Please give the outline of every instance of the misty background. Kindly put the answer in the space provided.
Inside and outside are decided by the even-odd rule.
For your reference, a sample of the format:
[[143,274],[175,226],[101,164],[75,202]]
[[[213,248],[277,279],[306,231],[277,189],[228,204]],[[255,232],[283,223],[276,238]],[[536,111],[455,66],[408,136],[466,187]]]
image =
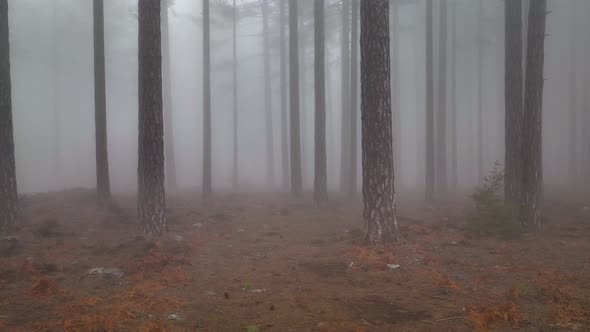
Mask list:
[[[92,2],[75,0],[9,0],[10,37],[16,160],[19,191],[26,193],[95,186]],[[544,179],[546,186],[561,188],[571,184],[571,162],[578,173],[590,167],[588,141],[590,137],[590,94],[586,93],[589,85],[590,23],[585,14],[590,12],[590,2],[583,0],[549,0],[547,23],[543,133]],[[484,118],[483,136],[485,170],[491,169],[495,161],[504,161],[504,7],[503,0],[483,1],[483,17],[478,13],[477,0],[449,0],[449,31],[456,30],[457,82],[456,92],[458,185],[467,190],[478,183],[477,154],[477,116],[478,42],[483,46],[482,74]],[[114,192],[134,192],[137,185],[137,39],[137,0],[105,0],[105,40],[108,140],[111,185]],[[400,109],[401,147],[396,172],[397,191],[421,190],[424,184],[425,144],[425,1],[406,1],[392,7],[392,18],[393,80],[393,109]],[[202,170],[202,52],[201,1],[177,0],[169,10],[173,126],[178,183],[182,189],[200,186]],[[269,189],[266,167],[262,21],[260,13],[261,1],[236,1],[247,15],[238,21],[238,96],[240,185],[244,188]],[[232,146],[231,16],[224,13],[221,0],[211,4],[212,125],[213,187],[231,188]],[[327,67],[326,71],[328,174],[329,189],[339,189],[341,116],[340,41],[341,6],[335,1],[326,1]],[[312,188],[313,179],[313,0],[300,0],[304,17],[300,19],[301,81],[302,160],[304,188]],[[280,138],[278,2],[271,1],[270,29],[273,36],[271,47],[273,124],[276,188],[280,185]],[[435,58],[438,51],[439,2],[435,0],[434,17]],[[435,59],[435,85],[438,63]]]

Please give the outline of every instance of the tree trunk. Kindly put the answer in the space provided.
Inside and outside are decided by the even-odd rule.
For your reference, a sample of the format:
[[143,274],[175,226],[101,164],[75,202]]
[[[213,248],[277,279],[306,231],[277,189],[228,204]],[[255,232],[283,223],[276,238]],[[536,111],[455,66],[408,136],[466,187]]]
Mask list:
[[105,58],[104,35],[104,7],[103,0],[93,0],[94,59],[94,80],[95,102],[95,142],[96,164],[97,198],[100,206],[107,206],[110,202],[111,198],[109,172],[107,133],[106,100],[105,73]]
[[401,56],[400,47],[400,29],[401,25],[399,23],[399,0],[391,0],[390,3],[390,27],[391,43],[390,47],[392,67],[391,72],[392,79],[391,83],[392,87],[392,113],[393,142],[394,164],[396,172],[397,183],[401,185],[403,178],[402,158],[401,158],[403,146],[402,145],[401,118],[401,97],[399,73],[400,73],[400,60]]
[[233,151],[232,184],[234,190],[237,190],[239,185],[238,152],[238,98],[237,91],[238,93],[237,70],[237,13],[236,0],[233,0],[232,25],[232,75],[233,91],[232,90],[233,101]]
[[286,51],[285,12],[285,6],[286,0],[280,0],[280,59],[280,92],[281,114],[281,151],[282,173],[282,183],[285,190],[289,187],[289,157],[288,134],[287,94],[287,75],[286,71],[287,59]]
[[263,38],[264,84],[264,94],[266,123],[266,137],[267,171],[267,182],[272,188],[274,185],[275,174],[274,159],[274,148],[272,110],[270,64],[270,38],[268,24],[268,0],[263,0],[262,4],[263,6],[262,10],[263,20]]
[[543,192],[542,153],[542,107],[544,79],[543,75],[544,63],[544,51],[546,12],[547,0],[537,0],[530,3],[527,42],[527,52],[525,88],[525,99],[523,127],[523,199],[524,203],[522,216],[524,225],[528,227],[533,226],[541,230],[541,208]]
[[299,17],[298,21],[299,31],[298,37],[299,39],[299,46],[298,50],[299,54],[299,73],[300,77],[299,81],[300,87],[299,89],[300,93],[300,108],[299,112],[300,116],[300,138],[302,178],[302,183],[305,183],[305,180],[309,178],[307,173],[308,169],[308,156],[309,144],[308,139],[309,135],[307,131],[308,127],[307,118],[308,118],[307,91],[308,84],[307,79],[306,48],[307,37],[306,39],[307,30],[305,26],[305,8],[307,1],[303,0],[300,0],[298,4],[298,13]]
[[433,56],[433,4],[432,0],[427,0],[426,5],[426,183],[426,201],[430,202],[434,201],[434,185],[435,177],[434,154],[434,83],[433,79],[434,75]]
[[365,240],[372,245],[380,245],[398,240],[398,228],[396,214],[392,144],[392,136],[389,37],[389,0],[372,0],[370,1],[361,1],[361,91],[363,188],[365,231]]
[[572,1],[570,5],[572,10],[570,18],[571,18],[570,47],[570,59],[569,64],[570,68],[569,97],[570,101],[569,120],[569,158],[568,165],[569,185],[571,189],[577,189],[579,181],[578,172],[578,162],[579,158],[578,149],[578,120],[577,87],[577,72],[580,68],[576,66],[576,57],[577,45],[580,40],[576,35],[576,10],[575,1]]
[[451,90],[450,94],[451,100],[450,104],[451,110],[450,116],[451,118],[450,123],[451,129],[450,127],[451,144],[450,148],[451,152],[451,173],[450,171],[451,179],[451,186],[453,190],[457,190],[458,186],[458,151],[457,128],[457,64],[457,31],[456,16],[457,6],[454,2],[450,5],[452,6],[451,15],[452,28],[451,37],[451,68],[450,72],[451,76]]
[[299,105],[299,83],[298,28],[298,0],[289,0],[289,32],[290,76],[290,143],[291,161],[291,192],[295,195],[302,195],[302,190],[301,157],[300,134]]
[[341,152],[340,181],[341,191],[348,192],[350,187],[350,158],[349,154],[350,148],[349,146],[350,142],[349,133],[350,135],[350,107],[349,103],[350,83],[350,0],[342,0],[342,23],[341,46],[341,106],[342,110],[341,137]]
[[315,101],[315,156],[314,161],[315,165],[314,180],[314,199],[317,205],[327,198],[326,150],[326,116],[325,83],[325,45],[324,0],[315,0],[314,7],[314,75]]
[[10,64],[8,6],[7,0],[0,0],[0,157],[0,229],[3,230],[14,225],[16,221],[18,200],[16,175],[13,133],[12,107],[11,94],[11,81]]
[[53,144],[55,149],[54,157],[55,183],[55,189],[65,189],[65,184],[62,172],[62,163],[61,124],[60,99],[60,89],[61,83],[60,79],[61,67],[60,57],[58,53],[59,41],[61,37],[58,24],[59,24],[57,13],[59,4],[54,0],[53,3],[53,17],[54,31],[52,47],[53,67],[53,81],[52,88],[53,98],[52,102],[54,122]]
[[167,230],[165,193],[164,184],[164,157],[162,97],[162,76],[160,14],[160,0],[141,0],[138,5],[139,13],[139,41],[138,45],[139,57],[138,67],[139,79],[138,88],[139,96],[138,181],[138,204],[139,218],[143,223],[145,235],[149,237],[160,235]]
[[504,186],[506,202],[516,206],[520,200],[520,196],[522,180],[522,144],[523,100],[522,31],[522,0],[513,0],[505,2],[505,113],[505,186]]
[[168,4],[169,0],[162,0],[162,11],[161,15],[162,25],[162,61],[163,69],[162,73],[163,81],[164,122],[165,150],[165,164],[167,188],[172,191],[177,190],[177,179],[176,174],[174,136],[172,96],[171,71],[170,38],[168,19]]
[[350,113],[350,118],[349,149],[350,165],[349,170],[350,174],[349,185],[349,195],[352,197],[357,194],[357,165],[358,161],[357,156],[357,138],[358,140],[357,128],[359,120],[358,107],[358,89],[359,85],[358,78],[358,71],[359,25],[360,0],[351,0],[352,9],[351,30],[351,52],[350,91],[350,103],[349,107]]
[[440,18],[439,41],[439,58],[438,95],[438,106],[437,129],[437,164],[436,169],[438,173],[436,177],[439,195],[445,195],[448,189],[447,170],[447,146],[446,142],[447,124],[447,92],[446,88],[447,72],[447,0],[440,0]]
[[478,182],[481,182],[485,173],[484,168],[484,148],[483,141],[484,137],[483,132],[483,62],[483,30],[482,26],[484,17],[483,16],[483,0],[477,0],[478,10],[477,35],[477,98],[478,102],[477,125],[477,174]]
[[204,197],[209,197],[212,193],[212,166],[211,121],[211,108],[210,63],[210,29],[209,6],[209,0],[203,0],[203,167],[202,192]]

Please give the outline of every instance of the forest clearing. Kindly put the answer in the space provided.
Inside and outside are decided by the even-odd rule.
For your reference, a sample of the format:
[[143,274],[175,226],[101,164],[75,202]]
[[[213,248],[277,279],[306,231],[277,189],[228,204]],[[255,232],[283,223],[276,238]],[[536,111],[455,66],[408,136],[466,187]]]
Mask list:
[[[465,219],[471,203],[467,200],[448,202],[436,208],[414,203],[419,199],[404,197],[399,214],[402,236],[400,243],[377,249],[363,246],[358,221],[361,205],[343,199],[332,202],[323,209],[314,208],[310,197],[295,201],[288,197],[265,195],[248,196],[229,194],[207,201],[200,200],[196,191],[170,197],[168,236],[155,243],[145,241],[137,226],[134,197],[118,196],[114,199],[118,207],[112,214],[100,213],[92,191],[70,191],[26,197],[22,226],[13,239],[2,238],[0,321],[4,331],[404,331],[584,331],[590,322],[590,242],[590,210],[577,202],[552,199],[547,204],[546,228],[542,235],[523,235],[508,240],[481,236],[468,229]],[[113,275],[88,274],[96,267],[118,269]]]

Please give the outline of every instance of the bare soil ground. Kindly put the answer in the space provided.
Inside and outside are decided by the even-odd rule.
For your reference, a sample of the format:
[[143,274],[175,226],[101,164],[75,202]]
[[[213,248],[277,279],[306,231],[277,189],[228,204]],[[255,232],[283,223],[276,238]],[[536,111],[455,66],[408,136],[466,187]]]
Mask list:
[[22,225],[13,235],[0,240],[0,331],[152,331],[487,331],[590,331],[590,211],[582,204],[548,201],[546,207],[546,228],[543,233],[504,240],[474,235],[464,226],[468,202],[443,204],[433,207],[414,204],[415,200],[402,198],[399,208],[402,242],[379,250],[361,245],[361,203],[337,199],[321,209],[314,206],[308,198],[297,201],[278,195],[221,195],[209,201],[201,200],[196,193],[184,193],[169,198],[169,235],[159,241],[149,242],[143,239],[135,214],[135,199],[130,196],[115,197],[116,207],[108,214],[97,209],[92,192],[79,190],[30,196],[23,200]]

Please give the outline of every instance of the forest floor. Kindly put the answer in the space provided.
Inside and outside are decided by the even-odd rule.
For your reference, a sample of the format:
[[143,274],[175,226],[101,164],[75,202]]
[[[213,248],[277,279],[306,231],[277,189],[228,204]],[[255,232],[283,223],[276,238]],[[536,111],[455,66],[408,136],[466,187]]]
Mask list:
[[28,196],[23,200],[22,225],[13,235],[0,240],[0,331],[72,332],[77,331],[469,331],[477,330],[519,331],[590,331],[590,209],[582,204],[553,200],[546,202],[545,232],[506,240],[475,235],[465,225],[470,202],[465,199],[430,207],[414,203],[420,200],[401,197],[399,204],[399,219],[402,242],[382,249],[367,248],[360,243],[362,222],[360,202],[337,200],[322,208],[315,208],[309,198],[299,200],[268,194],[244,195],[221,195],[209,201],[202,201],[195,192],[169,196],[169,236],[156,242],[145,242],[135,216],[135,199],[131,196],[115,196],[116,207],[109,213],[100,212],[90,191],[74,191]]

